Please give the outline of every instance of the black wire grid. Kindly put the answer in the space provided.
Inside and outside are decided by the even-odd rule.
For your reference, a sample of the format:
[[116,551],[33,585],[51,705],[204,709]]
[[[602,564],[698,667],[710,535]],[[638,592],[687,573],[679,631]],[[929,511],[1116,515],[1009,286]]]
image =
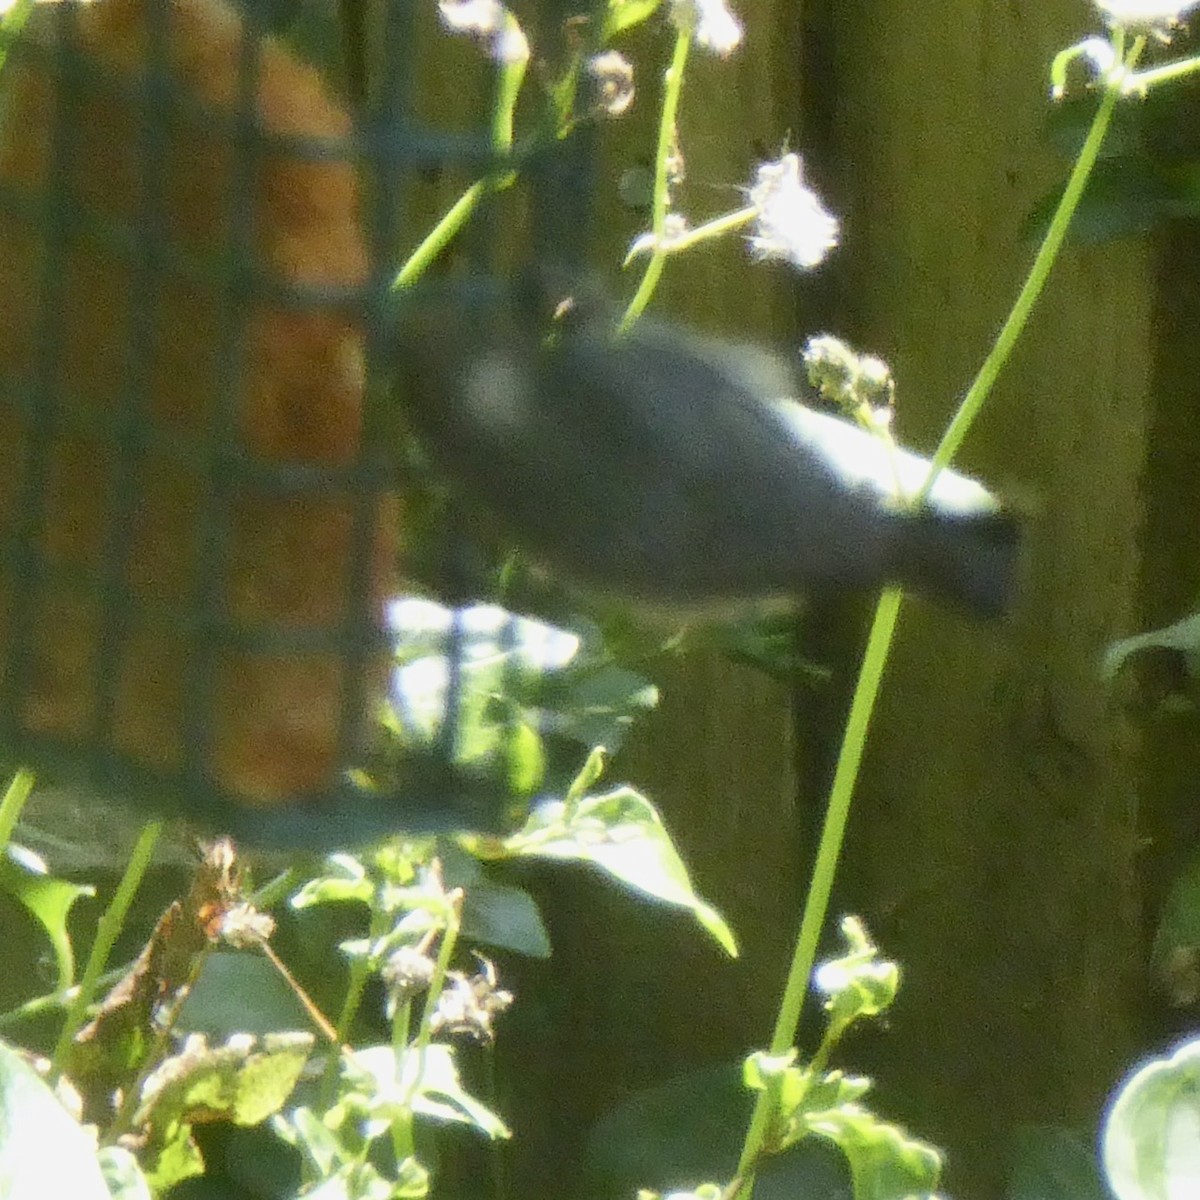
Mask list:
[[[348,770],[363,761],[366,731],[385,691],[377,667],[389,644],[370,582],[382,497],[397,489],[397,450],[371,406],[389,403],[385,378],[395,319],[393,284],[397,248],[413,236],[405,227],[406,180],[430,166],[485,169],[490,157],[487,135],[450,135],[413,119],[413,0],[389,0],[381,36],[377,84],[356,112],[350,139],[307,138],[266,133],[256,116],[265,33],[260,5],[244,13],[236,67],[236,102],[226,109],[207,108],[179,83],[169,52],[180,0],[143,0],[147,52],[144,69],[114,73],[80,48],[81,8],[72,2],[41,5],[24,32],[8,38],[0,94],[24,71],[51,72],[58,83],[44,187],[36,192],[0,179],[0,217],[37,229],[42,247],[37,310],[31,321],[31,372],[0,379],[0,405],[23,433],[3,450],[19,471],[2,542],[4,617],[0,661],[0,745],[10,766],[26,764],[50,779],[185,815],[252,840],[327,843],[385,832],[453,826],[494,827],[505,818],[503,789],[465,787],[452,774],[456,722],[448,719],[427,760],[381,787]],[[264,460],[249,452],[239,428],[239,383],[245,363],[247,314],[264,305],[288,311],[348,315],[364,332],[368,386],[362,436],[353,462],[344,467]],[[264,798],[223,787],[213,768],[214,716],[221,702],[220,665],[230,653],[273,656],[336,655],[340,682],[337,771],[308,794]],[[193,511],[198,562],[186,601],[154,614],[177,638],[182,756],[167,770],[121,748],[117,696],[142,613],[129,576],[139,510],[151,500],[144,482],[149,456],[168,456],[202,481]],[[249,491],[272,497],[343,496],[353,512],[341,619],[318,628],[236,620],[224,591],[233,501]],[[302,287],[279,278],[255,257],[256,179],[264,154],[281,152],[306,160],[366,163],[362,219],[371,266],[364,287]],[[124,370],[120,398],[107,412],[85,414],[61,386],[59,365],[67,329],[70,246],[89,238],[128,265],[132,288],[123,336]],[[164,427],[151,418],[152,358],[164,291],[182,281],[219,294],[218,374],[206,425],[194,434]],[[227,242],[202,264],[173,242],[167,210],[170,121],[182,114],[226,135],[233,147]],[[74,191],[71,165],[80,148],[80,103],[99,89],[136,109],[140,201],[132,224],[96,214]],[[44,552],[55,446],[82,423],[111,460],[110,486],[93,500],[104,515],[104,546],[97,570],[56,561]],[[53,638],[50,592],[80,597],[99,613],[87,692],[93,699],[82,727],[45,730],[26,719],[28,699],[38,686],[37,646]],[[458,624],[450,634],[448,709],[458,702]],[[0,110],[4,138],[23,135]]]

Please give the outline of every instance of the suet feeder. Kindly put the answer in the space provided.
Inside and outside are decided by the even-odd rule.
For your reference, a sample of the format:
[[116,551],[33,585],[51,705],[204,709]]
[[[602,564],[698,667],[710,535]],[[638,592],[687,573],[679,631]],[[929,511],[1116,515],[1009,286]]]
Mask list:
[[[379,416],[392,284],[406,158],[437,139],[403,119],[403,62],[382,63],[375,95],[351,114],[318,72],[224,0],[67,0],[35,4],[21,32],[7,40],[0,78],[0,586],[0,745],[8,762],[87,790],[182,812],[205,825],[256,838],[330,844],[397,829],[495,826],[506,802],[435,768],[437,746],[407,780],[371,781],[362,769],[374,752],[394,661],[384,606],[400,589],[402,508],[396,451]],[[403,55],[411,5],[391,0],[382,52]]]

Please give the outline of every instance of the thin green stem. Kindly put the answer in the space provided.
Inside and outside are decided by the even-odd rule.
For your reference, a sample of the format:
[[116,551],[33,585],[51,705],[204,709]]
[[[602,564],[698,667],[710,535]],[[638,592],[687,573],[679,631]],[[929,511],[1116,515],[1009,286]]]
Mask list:
[[[997,338],[933,455],[931,470],[913,503],[919,503],[927,497],[938,475],[953,459],[1026,325],[1035,304],[1046,284],[1052,267],[1060,251],[1109,127],[1120,93],[1119,87],[1110,87],[1106,89],[1056,210],[1022,288]],[[1125,64],[1130,70],[1145,46],[1145,38],[1137,38]]]
[[[491,126],[491,147],[498,152],[505,153],[512,149],[514,137],[514,112],[528,63],[528,51],[525,55],[502,65],[498,82]],[[515,17],[511,13],[504,11],[505,33],[510,40],[523,36]]]
[[1200,56],[1167,64],[1141,72],[1132,72],[1127,75],[1122,84],[1122,91],[1124,95],[1143,94],[1151,88],[1164,83],[1179,79],[1200,71]]
[[664,76],[664,91],[655,164],[655,177],[652,204],[652,227],[654,246],[642,279],[619,324],[619,331],[627,331],[641,315],[651,298],[664,269],[667,254],[663,247],[665,223],[669,205],[669,162],[676,143],[677,118],[691,36],[691,29],[679,29],[671,62]]
[[258,910],[269,910],[287,897],[301,878],[300,870],[293,867],[280,872],[274,878],[255,890],[249,898],[249,903]]
[[[464,227],[482,200],[489,194],[510,186],[517,179],[514,171],[494,169],[469,186],[426,236],[401,267],[392,283],[393,290],[401,290],[413,285]],[[508,156],[513,145],[515,108],[527,66],[527,57],[503,65],[498,81],[491,122],[491,147],[498,157]],[[520,33],[514,18],[506,13],[506,20]]]
[[392,1041],[397,1077],[404,1073],[411,1054],[415,1065],[397,1117],[392,1124],[392,1140],[397,1162],[402,1162],[414,1154],[412,1102],[422,1086],[427,1052],[432,1033],[432,1023],[461,928],[461,910],[463,894],[460,888],[447,894],[446,923],[434,968],[424,1000],[421,1020],[416,1039],[408,1046],[409,1013],[407,1003],[398,1010],[392,1033]]
[[[759,210],[753,206],[743,208],[714,219],[674,237],[655,249],[660,250],[664,257],[682,252],[702,242],[743,227],[751,222],[758,214]],[[626,259],[627,265],[636,254],[636,249]]]
[[[865,748],[866,737],[899,614],[902,592],[897,588],[887,588],[880,597],[852,702],[832,785],[829,804],[787,982],[770,1043],[771,1054],[783,1054],[793,1047],[820,934],[823,928],[857,776]],[[739,1175],[748,1175],[761,1152],[772,1113],[769,1096],[761,1092],[753,1114],[738,1168]]]
[[447,211],[404,263],[400,269],[393,283],[393,290],[400,290],[412,286],[461,230],[491,187],[486,176],[472,184]]
[[[66,1009],[81,990],[78,984],[66,989],[35,997],[0,1015],[0,1033],[23,1021],[32,1019],[55,1008]],[[110,970],[101,975],[97,981],[97,989],[110,987],[129,972],[132,962]]]
[[142,880],[152,860],[154,850],[162,830],[162,822],[152,821],[143,826],[112,900],[98,922],[96,933],[78,989],[68,1008],[65,1021],[52,1055],[51,1080],[56,1082],[64,1068],[65,1060],[76,1034],[83,1024],[89,1007],[94,997],[110,953],[123,927],[130,907]]
[[[903,592],[897,588],[887,588],[879,600],[855,690],[832,785],[829,805],[793,956],[770,1046],[772,1054],[784,1053],[794,1045],[821,929],[824,924],[854,790],[871,720],[898,619]],[[928,493],[939,471],[949,464],[969,430],[1024,327],[1056,259],[1111,120],[1120,89],[1111,85],[1105,94],[1053,218],[1007,321],[942,439],[932,461],[928,477],[913,502],[918,504]],[[738,1194],[748,1200],[752,1193],[754,1169],[764,1149],[773,1113],[772,1098],[765,1092],[758,1095],[739,1162],[738,1177],[744,1181]],[[1125,64],[1131,69],[1145,44],[1138,38]]]

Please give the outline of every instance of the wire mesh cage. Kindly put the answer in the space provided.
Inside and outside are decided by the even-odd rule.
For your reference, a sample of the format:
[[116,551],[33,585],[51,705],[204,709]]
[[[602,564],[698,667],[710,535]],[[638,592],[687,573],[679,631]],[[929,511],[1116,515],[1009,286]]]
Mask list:
[[[387,391],[395,265],[407,180],[431,162],[483,163],[490,152],[484,132],[447,135],[416,120],[410,109],[413,4],[395,0],[383,5],[374,85],[364,85],[362,61],[347,63],[348,99],[267,29],[264,5],[238,10],[222,0],[67,0],[27,5],[9,16],[0,85],[0,441],[7,453],[0,477],[0,744],[9,761],[104,794],[131,795],[252,838],[323,841],[400,828],[497,825],[507,805],[503,785],[466,786],[442,770],[454,759],[452,720],[402,763],[380,741],[393,717],[395,636],[384,606],[400,589],[403,498]],[[460,660],[464,633],[454,622],[442,638],[448,661]],[[370,766],[388,760],[386,780]]]

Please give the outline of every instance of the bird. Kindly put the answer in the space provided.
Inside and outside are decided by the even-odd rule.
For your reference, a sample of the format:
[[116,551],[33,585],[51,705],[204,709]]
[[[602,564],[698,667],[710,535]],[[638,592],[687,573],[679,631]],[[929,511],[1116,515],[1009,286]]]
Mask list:
[[[251,119],[262,142],[248,167],[241,147],[244,42],[259,35],[226,0],[95,0],[86,4],[38,4],[0,79],[4,100],[0,139],[0,442],[7,454],[0,482],[0,658],[7,683],[1,722],[29,753],[48,743],[81,761],[97,755],[167,785],[196,770],[210,793],[251,809],[269,810],[326,796],[341,785],[345,724],[363,724],[386,687],[389,655],[379,647],[367,654],[363,711],[347,713],[351,665],[340,639],[353,626],[369,639],[396,587],[402,504],[390,485],[355,478],[365,455],[366,330],[358,295],[372,276],[350,115],[319,73],[272,36],[259,39]],[[367,524],[366,580],[355,576],[358,521]],[[317,139],[334,149],[305,155],[286,139]],[[64,28],[75,66],[62,75]],[[242,213],[235,201],[241,176],[249,179]],[[145,213],[156,211],[159,230],[152,238]]]
[[543,321],[542,280],[472,299],[443,286],[434,300],[415,299],[401,325],[399,358],[407,364],[399,398],[405,421],[433,467],[465,502],[486,512],[497,529],[539,566],[590,596],[626,602],[649,618],[728,619],[811,596],[895,584],[982,618],[998,617],[1012,606],[1021,541],[1021,521],[980,484],[949,470],[941,472],[926,499],[913,504],[930,466],[920,455],[889,446],[877,433],[799,401],[799,382],[784,357],[758,347],[726,342],[663,320],[643,318],[624,332],[592,295],[557,321]]

